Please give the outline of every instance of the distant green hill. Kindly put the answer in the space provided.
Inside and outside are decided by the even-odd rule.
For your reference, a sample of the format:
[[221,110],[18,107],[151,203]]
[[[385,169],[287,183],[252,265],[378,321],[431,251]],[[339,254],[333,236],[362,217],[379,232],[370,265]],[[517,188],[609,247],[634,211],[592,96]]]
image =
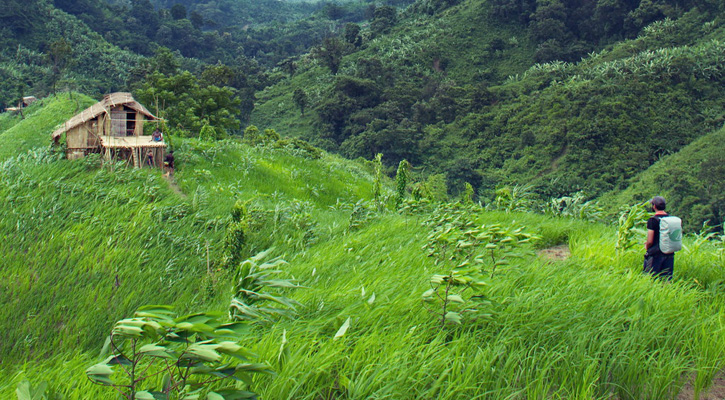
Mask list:
[[682,218],[686,230],[692,233],[702,229],[704,221],[709,221],[710,226],[722,225],[725,220],[725,127],[700,138],[674,154],[664,156],[645,171],[635,176],[625,191],[609,193],[602,197],[602,202],[613,207],[623,204],[632,204],[645,201],[656,195],[663,195],[669,203],[668,211]]
[[40,100],[24,110],[25,119],[21,119],[19,115],[7,113],[0,115],[0,126],[8,126],[0,132],[0,161],[37,147],[49,146],[51,139],[51,134],[59,124],[63,123],[77,113],[95,103],[97,101],[85,95],[73,94],[72,100],[67,93],[57,95]]

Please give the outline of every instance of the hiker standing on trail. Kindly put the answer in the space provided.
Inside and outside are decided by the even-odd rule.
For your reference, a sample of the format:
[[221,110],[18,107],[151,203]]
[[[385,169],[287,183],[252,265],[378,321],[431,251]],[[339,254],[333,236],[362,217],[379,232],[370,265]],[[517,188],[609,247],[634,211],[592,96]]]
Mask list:
[[174,158],[173,154],[174,152],[172,149],[166,156],[164,161],[164,165],[166,169],[166,173],[165,176],[171,176],[172,173],[173,175],[174,167]]
[[674,263],[674,252],[681,249],[681,240],[682,234],[680,217],[671,216],[665,211],[666,203],[664,198],[660,196],[656,196],[649,201],[654,215],[647,222],[647,238],[645,244],[646,251],[644,265],[644,272],[649,273],[657,277],[661,277],[667,280],[671,280],[673,275]]
[[153,153],[150,149],[147,154],[147,158],[146,163],[149,167],[153,167],[154,166]]

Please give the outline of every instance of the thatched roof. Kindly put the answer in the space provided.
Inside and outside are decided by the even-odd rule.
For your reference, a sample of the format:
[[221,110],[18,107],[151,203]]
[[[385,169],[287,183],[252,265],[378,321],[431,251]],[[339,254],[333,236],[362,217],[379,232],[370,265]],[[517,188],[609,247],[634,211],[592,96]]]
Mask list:
[[54,131],[52,135],[53,139],[58,139],[63,133],[105,113],[109,113],[111,108],[119,105],[123,105],[143,114],[150,119],[158,119],[132,97],[131,93],[121,92],[116,92],[105,96],[101,101],[84,110],[64,123],[62,127]]

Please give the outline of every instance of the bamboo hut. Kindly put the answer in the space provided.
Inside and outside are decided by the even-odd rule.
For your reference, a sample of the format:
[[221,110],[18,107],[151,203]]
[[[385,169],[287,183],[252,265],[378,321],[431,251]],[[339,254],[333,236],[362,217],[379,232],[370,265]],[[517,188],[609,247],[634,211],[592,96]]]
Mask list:
[[37,98],[33,96],[26,96],[22,98],[22,107],[26,107],[37,101]]
[[154,141],[150,135],[144,135],[144,124],[151,122],[156,122],[160,120],[152,114],[142,105],[133,99],[130,93],[117,92],[107,95],[99,102],[78,114],[66,122],[52,134],[53,142],[58,143],[65,132],[67,149],[66,154],[68,159],[76,159],[81,158],[90,153],[101,153],[104,159],[108,161],[120,159],[125,160],[131,165],[138,167],[145,165],[147,153],[152,152],[154,166],[161,168],[167,145],[164,141]]
[[17,106],[15,107],[8,107],[4,109],[4,111],[9,112],[19,112],[19,111],[37,101],[37,98],[33,96],[25,96],[27,97],[23,97],[21,101],[19,101]]

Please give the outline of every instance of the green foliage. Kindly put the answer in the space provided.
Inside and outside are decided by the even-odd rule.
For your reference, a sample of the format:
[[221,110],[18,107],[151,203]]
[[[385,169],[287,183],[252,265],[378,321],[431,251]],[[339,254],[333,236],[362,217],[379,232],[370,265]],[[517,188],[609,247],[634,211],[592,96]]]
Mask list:
[[444,202],[448,200],[448,188],[446,182],[446,178],[445,174],[435,174],[428,176],[424,184],[424,188],[422,190],[422,196],[426,197],[432,201],[439,202]]
[[224,247],[222,265],[232,268],[236,267],[243,256],[247,237],[246,232],[248,228],[248,220],[249,216],[246,203],[239,200],[234,204],[231,213],[231,221],[229,222],[224,240]]
[[395,178],[396,184],[395,210],[399,209],[402,202],[405,198],[407,194],[407,187],[410,176],[410,163],[406,160],[401,160],[399,163]]
[[350,210],[350,215],[348,223],[348,232],[352,232],[361,228],[374,217],[375,211],[366,201],[362,199],[351,205]]
[[22,380],[17,386],[15,393],[17,397],[17,400],[48,400],[46,393],[48,385],[47,382],[42,382],[34,387],[31,384],[28,380]]
[[586,195],[582,190],[569,196],[564,196],[557,198],[551,198],[547,206],[546,212],[554,215],[566,217],[572,217],[590,221],[597,221],[602,219],[604,215],[604,209],[594,200],[589,200],[585,201]]
[[[584,5],[564,2],[465,1],[431,18],[420,14],[414,6],[404,12],[396,28],[367,42],[365,48],[346,56],[334,81],[321,70],[300,65],[297,75],[262,92],[255,117],[279,130],[289,128],[314,143],[347,156],[371,158],[382,151],[389,169],[405,158],[430,174],[445,173],[452,195],[460,194],[468,181],[483,198],[494,199],[494,188],[527,184],[535,195],[545,199],[565,197],[582,189],[593,199],[608,191],[624,189],[633,177],[666,155],[676,152],[696,138],[722,125],[721,59],[723,30],[707,11],[669,8],[665,14],[647,11],[649,29],[634,28],[637,6],[603,2]],[[297,88],[304,88],[310,97],[310,108],[318,113],[302,121],[289,95]],[[547,43],[559,48],[560,56],[548,63],[534,64],[536,46]],[[572,25],[579,11],[595,22],[585,27]]]
[[383,199],[382,189],[383,171],[382,158],[383,154],[378,153],[373,161],[374,172],[373,191],[373,196],[376,207],[378,212],[382,211],[385,203]]
[[356,47],[360,47],[363,42],[362,36],[360,35],[361,29],[359,25],[353,23],[349,23],[344,26],[343,36],[346,42]]
[[531,203],[534,196],[531,190],[531,186],[525,185],[515,185],[512,187],[506,185],[495,190],[495,208],[507,212],[517,212],[530,210],[532,205]]
[[320,159],[324,154],[322,150],[312,145],[308,142],[302,139],[296,138],[284,138],[276,141],[273,146],[277,148],[284,148],[291,149],[300,150],[300,153],[307,157],[314,159]]
[[[19,154],[38,147],[47,147],[51,142],[50,135],[57,126],[69,119],[78,112],[96,102],[91,98],[77,93],[72,100],[69,94],[59,94],[59,95],[46,98],[39,101],[25,109],[25,119],[21,121],[15,121],[12,125],[0,133],[0,160],[5,160]],[[0,120],[13,119],[6,113],[0,116]]]
[[140,89],[135,92],[136,99],[142,103],[159,107],[156,111],[159,116],[169,121],[172,133],[190,137],[198,137],[204,125],[210,125],[216,132],[216,136],[225,135],[239,129],[238,108],[242,102],[229,87],[220,88],[212,85],[202,86],[196,77],[186,70],[182,73],[168,76],[159,72],[154,72],[147,76]]
[[336,36],[329,36],[324,39],[322,44],[314,49],[313,53],[315,58],[323,65],[328,68],[333,75],[337,74],[338,70],[339,70],[346,47],[345,43]]
[[69,42],[64,39],[66,38],[62,38],[50,44],[50,50],[48,55],[52,68],[53,73],[51,78],[53,93],[56,94],[56,85],[71,63],[71,58],[73,50]]
[[[477,293],[486,283],[480,279],[480,274],[473,267],[462,270],[453,270],[447,275],[433,275],[430,280],[431,288],[422,294],[424,303],[428,307],[428,311],[435,315],[440,322],[440,327],[444,328],[446,324],[454,324],[461,325],[464,319],[474,321],[478,318],[488,317],[491,315],[482,312],[478,309],[489,303],[483,296]],[[475,294],[470,297],[468,301],[464,299],[463,295],[467,289],[472,289]]]
[[251,145],[255,145],[260,143],[261,139],[259,134],[259,130],[255,125],[251,125],[244,129],[243,138],[245,142]]
[[279,267],[288,264],[279,257],[264,261],[273,249],[269,249],[254,256],[242,262],[235,273],[233,295],[229,308],[230,319],[237,321],[264,322],[271,322],[283,317],[292,317],[300,303],[281,294],[270,292],[270,290],[291,289],[300,287],[293,280],[277,278],[283,271]]
[[397,9],[395,7],[384,5],[375,8],[373,18],[370,23],[370,30],[375,36],[389,32],[392,27],[395,26],[398,21]]
[[[522,221],[548,243],[568,242],[574,256],[567,262],[548,262],[531,257],[504,271],[500,266],[485,295],[497,299],[496,318],[480,321],[485,329],[463,329],[440,335],[423,313],[411,313],[430,284],[419,276],[427,264],[419,250],[426,233],[413,221],[430,215],[430,201],[403,202],[403,214],[385,214],[355,225],[349,210],[331,205],[372,199],[373,176],[366,170],[328,154],[314,160],[290,138],[253,148],[232,140],[214,143],[178,138],[178,190],[142,171],[97,169],[94,162],[64,162],[31,144],[15,141],[0,166],[0,196],[8,211],[0,214],[0,249],[4,257],[0,283],[0,319],[7,322],[0,357],[9,362],[31,360],[22,367],[31,381],[47,380],[66,399],[107,398],[81,374],[103,326],[147,302],[176,302],[181,307],[227,308],[229,296],[199,293],[207,249],[215,260],[221,256],[229,211],[235,201],[251,199],[245,251],[250,254],[273,245],[293,264],[284,269],[312,289],[297,294],[299,318],[270,325],[273,335],[250,335],[250,346],[279,367],[281,379],[255,378],[264,398],[346,397],[431,398],[671,398],[682,389],[684,375],[695,374],[695,391],[703,390],[722,365],[722,242],[690,237],[678,261],[673,285],[652,285],[629,254],[614,252],[616,229],[549,216],[476,210],[473,228]],[[134,20],[121,12],[106,27],[130,27],[106,32],[109,39],[130,48],[156,45],[126,33],[139,33],[170,44],[187,56],[215,49],[208,59],[233,65],[235,86],[268,90],[236,94],[261,106],[254,123],[354,156],[385,153],[388,168],[407,158],[427,174],[444,173],[452,195],[460,195],[469,181],[479,194],[493,198],[493,188],[526,183],[543,199],[561,198],[581,189],[594,196],[629,185],[637,174],[722,124],[722,25],[697,11],[678,18],[690,6],[663,1],[640,5],[611,2],[464,1],[433,19],[408,10],[388,33],[365,41],[363,52],[344,56],[335,80],[308,57],[295,58],[296,70],[265,75],[238,51],[267,65],[316,43],[315,32],[329,31],[328,19],[291,25],[263,26],[252,21],[244,31],[224,22],[226,34],[196,32],[199,23],[172,19],[165,4],[156,3],[161,13],[144,12],[144,2],[130,2]],[[706,157],[675,170],[672,187],[688,197],[669,201],[674,214],[695,210],[685,222],[717,216],[717,140]],[[78,70],[103,71],[97,84],[82,76],[78,83],[99,93],[123,86],[135,62],[112,46],[92,52],[82,40],[69,40],[81,61],[69,70],[68,86]],[[22,77],[36,77],[26,88],[47,90],[51,68],[37,46],[25,41],[23,46],[6,45],[0,76],[7,94]],[[185,5],[209,21],[230,21],[237,9],[260,10],[242,1]],[[74,39],[80,22],[38,10],[37,19]],[[300,117],[292,93],[303,86],[309,97],[309,109],[329,118],[312,130],[316,113]],[[12,366],[1,372],[0,394],[10,398],[22,376]],[[219,87],[230,78],[221,67],[198,82]],[[634,37],[640,27],[668,14],[673,18],[643,30],[638,38],[614,44],[618,35]],[[536,56],[570,59],[578,64],[554,62],[538,65],[523,73]],[[661,186],[657,180],[626,204],[640,202]],[[179,59],[184,71],[204,71],[198,60]],[[702,187],[692,171],[709,171],[712,181]],[[37,31],[37,26],[9,23],[2,29]],[[105,24],[92,7],[82,19]],[[457,264],[451,263],[438,274],[451,279]],[[23,140],[47,140],[23,128]],[[17,12],[12,1],[0,14]],[[1,127],[17,125],[2,115]],[[284,18],[287,2],[273,18]],[[705,1],[699,9],[723,6]],[[231,11],[215,18],[224,4]],[[316,365],[314,371],[289,366]],[[478,257],[489,268],[491,257]]]
[[217,134],[215,129],[211,126],[209,124],[205,124],[202,128],[199,134],[199,138],[203,140],[213,140],[217,139]]
[[[86,169],[83,163],[55,159],[35,152],[17,156],[0,164],[0,196],[8,211],[0,214],[0,250],[4,256],[0,282],[0,318],[8,323],[0,347],[3,359],[24,366],[22,375],[12,365],[0,372],[0,396],[12,399],[18,380],[48,381],[55,393],[69,400],[110,397],[109,388],[92,386],[83,373],[103,343],[85,337],[102,338],[108,325],[156,298],[184,307],[227,311],[233,282],[217,281],[222,290],[209,294],[198,289],[206,273],[206,242],[215,258],[235,201],[255,198],[247,208],[250,218],[249,244],[252,255],[272,242],[277,253],[293,263],[283,266],[285,276],[295,276],[308,290],[293,291],[298,316],[256,329],[244,338],[244,344],[273,366],[279,377],[255,376],[253,389],[263,398],[302,398],[346,391],[351,397],[428,398],[550,398],[666,398],[681,390],[683,371],[696,372],[700,378],[693,385],[703,391],[723,362],[721,260],[712,243],[703,243],[699,254],[681,252],[672,285],[654,284],[626,259],[615,255],[616,228],[544,215],[474,209],[467,211],[473,228],[493,224],[525,226],[548,243],[569,242],[573,257],[562,263],[527,256],[512,269],[499,267],[483,293],[497,303],[478,307],[469,288],[463,294],[467,307],[496,315],[468,325],[454,331],[443,329],[426,312],[409,312],[420,308],[421,298],[413,294],[431,289],[427,275],[450,275],[452,268],[431,265],[421,250],[429,230],[416,223],[429,217],[430,202],[420,201],[417,213],[385,213],[348,232],[349,210],[332,205],[372,199],[372,175],[370,169],[328,154],[316,161],[283,148],[252,147],[233,141],[210,142],[180,138],[176,144],[179,169],[175,179],[186,198],[172,191],[165,180],[144,170]],[[316,242],[301,251],[290,237],[297,232],[292,217],[307,212],[318,225]],[[309,207],[293,207],[294,198],[308,201]],[[282,288],[268,292],[290,297],[292,292]],[[156,186],[157,197],[151,202],[146,194]],[[445,388],[436,383],[447,368]],[[490,257],[481,257],[489,272]],[[411,392],[411,380],[420,383]],[[449,310],[460,311],[455,302]]]
[[[523,257],[522,248],[526,243],[540,239],[532,233],[524,232],[525,227],[512,225],[507,227],[497,224],[476,226],[471,211],[480,211],[474,208],[470,210],[457,205],[443,204],[436,209],[424,224],[432,228],[425,246],[429,257],[434,257],[438,267],[450,272],[434,275],[431,279],[431,288],[423,294],[423,301],[429,305],[428,310],[436,315],[441,322],[441,328],[447,323],[460,324],[466,315],[468,319],[487,318],[491,317],[491,302],[479,291],[485,284],[482,277],[487,265],[490,267],[492,280],[497,268],[510,265],[512,259]],[[475,293],[467,302],[462,295],[468,289],[473,289]],[[489,307],[488,312],[484,312],[483,307]],[[450,307],[457,305],[455,310]]]
[[[423,293],[423,300],[429,312],[435,315],[442,329],[447,324],[461,324],[463,320],[474,320],[480,317],[491,317],[478,308],[488,303],[480,292],[481,288],[487,284],[482,280],[480,268],[481,259],[477,256],[475,247],[468,244],[465,240],[466,231],[474,224],[465,210],[443,206],[436,209],[434,213],[426,222],[432,229],[424,249],[428,251],[428,257],[434,257],[434,263],[438,268],[449,272],[433,275],[430,280],[431,288]],[[467,301],[463,296],[467,289],[471,289],[474,293]]]
[[179,317],[169,306],[145,306],[136,311],[133,317],[116,322],[107,341],[107,349],[112,354],[102,362],[94,365],[86,370],[87,377],[95,384],[113,387],[125,399],[183,399],[203,397],[207,399],[237,399],[256,398],[254,393],[237,389],[231,386],[220,390],[208,390],[209,384],[227,379],[252,383],[251,375],[257,373],[272,374],[268,365],[250,363],[249,359],[256,356],[238,344],[245,327],[242,323],[222,323],[216,315],[208,313],[197,313]]
[[466,205],[471,205],[473,204],[473,200],[474,190],[471,184],[467,182],[466,181],[464,192],[461,199],[462,203]]
[[304,112],[306,107],[308,103],[308,99],[307,95],[303,89],[299,88],[296,88],[293,94],[293,100],[295,103],[299,108],[302,115],[304,115]]
[[267,144],[271,144],[275,143],[281,139],[280,135],[273,129],[266,129],[261,137],[261,139],[262,143]]
[[637,175],[627,189],[620,192],[612,192],[602,197],[602,203],[616,209],[617,204],[629,204],[651,198],[655,194],[660,194],[667,199],[668,212],[678,216],[683,219],[683,230],[691,232],[697,231],[707,220],[713,227],[724,223],[725,209],[725,167],[725,129],[720,129],[702,137],[675,154],[665,156],[645,171]]
[[642,203],[623,207],[619,214],[618,223],[617,239],[615,247],[618,253],[623,253],[633,249],[640,244],[643,243],[642,238],[646,236],[646,232],[643,228],[650,217],[646,209],[648,202]]
[[502,267],[510,265],[510,259],[521,258],[523,254],[515,252],[521,250],[522,245],[529,242],[538,240],[541,238],[531,233],[524,231],[525,226],[516,226],[512,223],[511,225],[505,227],[499,224],[483,225],[479,228],[470,230],[466,233],[468,240],[463,245],[470,246],[474,246],[483,245],[490,258],[491,274],[491,278],[493,278],[497,267]]

